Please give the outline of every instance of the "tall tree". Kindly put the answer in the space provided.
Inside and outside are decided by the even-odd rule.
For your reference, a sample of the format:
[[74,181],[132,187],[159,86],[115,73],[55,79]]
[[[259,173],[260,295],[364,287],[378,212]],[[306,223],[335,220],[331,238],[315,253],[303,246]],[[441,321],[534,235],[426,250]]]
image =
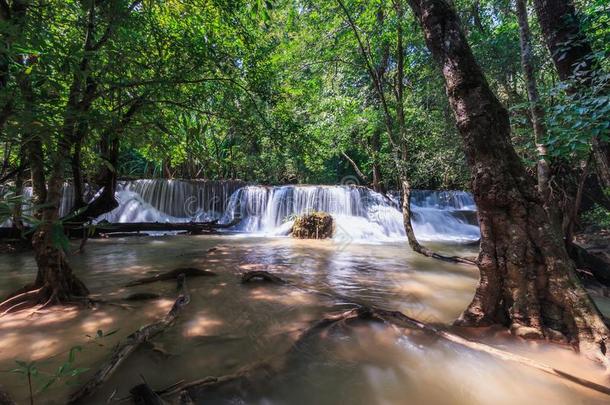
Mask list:
[[443,74],[447,93],[463,143],[472,176],[472,189],[477,206],[481,233],[481,243],[478,261],[480,280],[473,300],[457,321],[459,325],[480,326],[498,323],[507,325],[518,336],[536,338],[564,336],[578,346],[581,352],[609,366],[607,346],[610,334],[597,308],[580,283],[562,240],[548,220],[534,182],[527,174],[510,141],[510,126],[508,113],[490,89],[467,41],[455,10],[446,0],[408,0],[423,30],[427,46],[439,64]]
[[[409,244],[414,251],[430,256],[434,253],[421,245],[418,241],[412,226],[410,202],[411,198],[411,186],[408,178],[407,167],[409,156],[409,151],[407,143],[407,131],[405,123],[404,104],[404,51],[402,20],[404,11],[401,0],[393,0],[392,4],[398,21],[395,36],[396,76],[392,90],[395,98],[395,111],[393,115],[385,88],[388,80],[385,76],[387,63],[388,52],[384,50],[382,57],[382,61],[376,64],[370,48],[362,37],[354,19],[343,0],[337,1],[356,39],[361,56],[364,60],[367,71],[378,99],[381,112],[383,114],[386,132],[392,148],[393,159],[396,165],[402,194],[402,208],[405,230]],[[383,24],[383,19],[378,12],[377,19],[378,24]]]

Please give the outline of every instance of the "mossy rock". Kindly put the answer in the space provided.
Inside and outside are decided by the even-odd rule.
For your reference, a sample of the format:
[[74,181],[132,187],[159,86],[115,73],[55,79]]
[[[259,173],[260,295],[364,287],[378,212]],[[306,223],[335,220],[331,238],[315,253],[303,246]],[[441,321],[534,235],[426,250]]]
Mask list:
[[301,239],[321,239],[332,238],[334,231],[334,219],[330,214],[323,212],[313,212],[298,217],[295,221],[292,228],[292,236]]

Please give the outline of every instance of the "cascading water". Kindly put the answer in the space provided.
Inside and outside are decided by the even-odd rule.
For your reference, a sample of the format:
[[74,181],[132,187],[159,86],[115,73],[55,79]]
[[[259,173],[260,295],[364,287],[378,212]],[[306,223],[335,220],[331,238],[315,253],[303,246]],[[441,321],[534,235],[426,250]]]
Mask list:
[[[336,220],[336,237],[369,240],[401,239],[405,237],[402,214],[398,202],[366,188],[343,186],[289,186],[276,187],[250,186],[239,189],[232,195],[221,222],[228,223],[240,217],[241,221],[237,227],[240,231],[268,235],[285,235],[289,233],[295,216],[314,211],[322,211],[330,213]],[[416,191],[412,200],[413,224],[417,237],[424,241],[434,240],[463,242],[478,240],[479,230],[474,219],[474,202],[469,194],[464,192],[450,192]]]
[[195,222],[208,221],[220,218],[224,211],[231,195],[245,183],[238,181],[216,181],[145,179],[144,180],[122,181],[117,184],[117,190],[115,197],[120,204],[116,209],[99,217],[98,221],[105,220],[113,223],[146,222]]
[[[270,187],[264,186],[245,186],[241,181],[211,181],[146,179],[118,182],[116,196],[120,206],[96,219],[103,220],[114,223],[157,222],[197,222],[218,219],[223,223],[229,223],[236,219],[242,220],[234,229],[249,234],[272,235],[285,235],[289,233],[296,216],[313,211],[329,212],[336,220],[336,237],[371,241],[404,239],[405,235],[399,197],[393,196],[388,197],[363,187],[337,186],[303,186],[291,185]],[[413,225],[417,238],[423,241],[444,241],[465,242],[478,240],[480,235],[476,220],[476,208],[471,194],[461,191],[437,191],[413,190],[411,201]],[[73,186],[65,184],[60,211],[61,215],[68,214],[74,198]],[[27,188],[23,191],[26,198],[31,195],[31,189]]]

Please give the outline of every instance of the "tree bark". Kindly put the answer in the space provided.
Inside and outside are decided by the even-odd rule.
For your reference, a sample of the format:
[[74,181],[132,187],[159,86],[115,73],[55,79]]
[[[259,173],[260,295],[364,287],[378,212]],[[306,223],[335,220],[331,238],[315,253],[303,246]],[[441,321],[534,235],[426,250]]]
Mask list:
[[607,347],[609,332],[597,308],[580,283],[562,240],[548,220],[534,183],[527,174],[510,141],[510,126],[508,112],[492,92],[467,42],[454,8],[444,0],[408,0],[423,30],[427,46],[442,69],[447,93],[457,124],[472,175],[472,190],[477,204],[481,235],[481,245],[478,260],[480,279],[473,301],[456,322],[466,326],[481,326],[499,323],[509,326],[514,334],[527,338],[557,338],[564,335],[584,353],[608,366]]

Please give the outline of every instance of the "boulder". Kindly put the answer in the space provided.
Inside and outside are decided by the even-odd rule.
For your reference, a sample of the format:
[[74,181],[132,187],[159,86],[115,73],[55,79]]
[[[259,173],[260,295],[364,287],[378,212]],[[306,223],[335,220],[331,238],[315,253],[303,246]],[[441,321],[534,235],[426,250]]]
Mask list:
[[298,217],[293,224],[291,235],[296,238],[303,239],[322,239],[331,238],[334,233],[334,220],[332,216],[325,212],[311,212]]

